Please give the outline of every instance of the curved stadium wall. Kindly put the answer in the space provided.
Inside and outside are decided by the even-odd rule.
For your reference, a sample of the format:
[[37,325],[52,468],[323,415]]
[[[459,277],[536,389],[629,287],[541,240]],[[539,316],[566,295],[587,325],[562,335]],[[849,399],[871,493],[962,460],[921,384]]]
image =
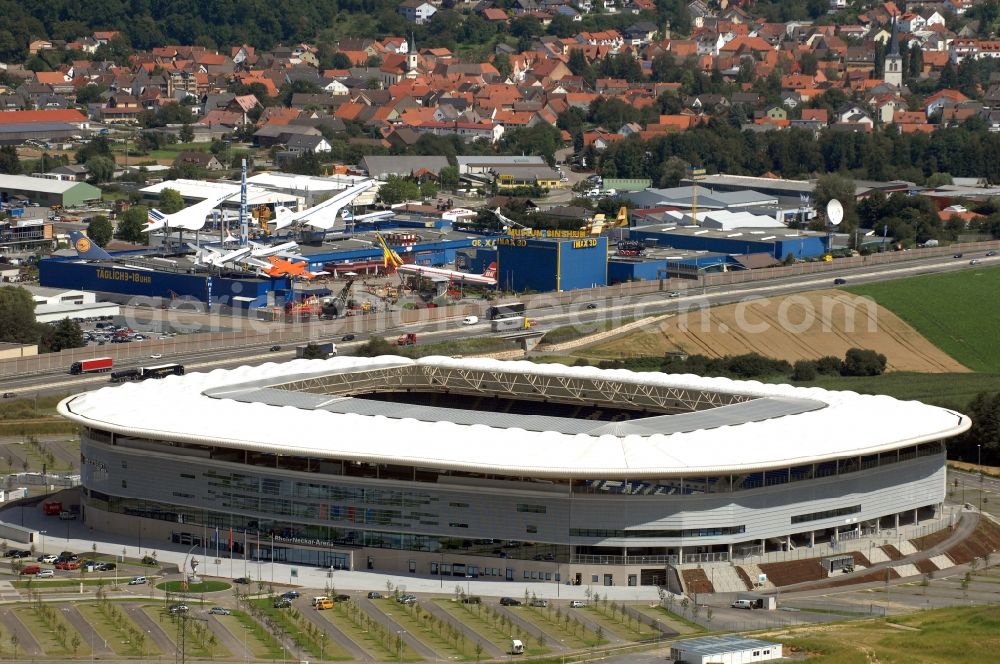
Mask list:
[[968,418],[948,410],[884,397],[711,378],[480,360],[345,357],[272,364],[129,384],[67,398],[59,412],[82,425],[84,518],[91,527],[149,538],[167,537],[227,556],[383,571],[559,580],[603,570],[610,582],[660,582],[665,563],[718,560],[832,540],[932,517],[946,496],[944,440],[969,428]]

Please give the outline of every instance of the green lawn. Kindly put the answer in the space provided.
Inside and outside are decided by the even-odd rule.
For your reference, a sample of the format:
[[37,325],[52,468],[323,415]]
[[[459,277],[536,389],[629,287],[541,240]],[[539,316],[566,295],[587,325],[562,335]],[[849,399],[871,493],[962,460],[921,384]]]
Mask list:
[[983,372],[1000,372],[1000,345],[995,342],[996,330],[1000,328],[1000,309],[996,305],[997,294],[1000,289],[1000,267],[985,267],[956,273],[929,275],[853,287],[845,290],[870,297],[896,314],[942,350],[972,370]]
[[173,593],[178,593],[185,592],[189,594],[207,593],[227,590],[232,587],[229,583],[209,580],[198,583],[188,584],[188,588],[184,588],[184,582],[180,581],[170,581],[161,583],[156,586],[157,589]]
[[959,664],[994,661],[996,649],[1000,643],[1000,612],[994,607],[954,608],[919,612],[891,621],[903,627],[894,627],[882,620],[853,622],[844,624],[805,628],[779,638],[785,645],[785,656],[806,656],[804,661],[826,664],[869,664],[873,662],[905,662],[909,664]]

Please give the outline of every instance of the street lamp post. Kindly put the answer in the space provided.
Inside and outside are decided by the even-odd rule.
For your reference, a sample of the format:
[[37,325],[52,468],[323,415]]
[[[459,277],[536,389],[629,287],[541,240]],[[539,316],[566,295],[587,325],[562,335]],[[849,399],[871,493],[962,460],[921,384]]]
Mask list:
[[982,512],[984,485],[983,487],[984,477],[981,461],[981,444],[977,444],[977,464],[980,482],[979,499],[979,511]]
[[39,533],[41,536],[41,547],[40,554],[43,555],[45,554],[45,535],[47,531],[45,530],[40,530]]

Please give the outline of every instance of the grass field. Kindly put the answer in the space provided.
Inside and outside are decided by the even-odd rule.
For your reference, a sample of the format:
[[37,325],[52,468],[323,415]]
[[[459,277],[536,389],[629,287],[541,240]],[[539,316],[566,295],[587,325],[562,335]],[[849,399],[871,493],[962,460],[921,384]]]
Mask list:
[[1000,290],[1000,266],[945,274],[930,275],[854,287],[845,290],[870,297],[902,318],[926,338],[952,357],[971,369],[982,372],[1000,372],[1000,344],[995,343],[995,332],[1000,326],[1000,311],[995,304],[996,293]]
[[232,586],[229,583],[209,580],[198,583],[187,584],[188,588],[184,588],[184,583],[181,581],[170,581],[158,584],[156,587],[161,590],[173,593],[186,592],[192,594],[215,592],[227,590]]
[[[808,384],[832,390],[847,390],[865,394],[884,394],[906,400],[916,400],[931,404],[964,407],[977,394],[984,391],[991,392],[1000,391],[1000,373],[927,374],[906,372],[895,372],[880,376],[860,377],[821,376]],[[780,377],[777,382],[788,382],[786,377]]]
[[774,638],[785,644],[784,656],[806,656],[805,661],[826,664],[870,664],[876,662],[905,662],[909,664],[944,664],[994,661],[1000,642],[1000,608],[987,607],[942,609],[917,613],[887,622],[881,620],[809,627],[789,633],[762,635],[764,639]]

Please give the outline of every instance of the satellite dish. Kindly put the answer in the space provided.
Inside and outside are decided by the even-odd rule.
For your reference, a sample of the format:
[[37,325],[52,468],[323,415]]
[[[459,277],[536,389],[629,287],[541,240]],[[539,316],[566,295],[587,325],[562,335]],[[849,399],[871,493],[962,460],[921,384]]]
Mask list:
[[840,224],[843,219],[844,213],[843,207],[839,200],[835,199],[831,199],[826,206],[826,215],[829,222],[832,226],[836,226]]

